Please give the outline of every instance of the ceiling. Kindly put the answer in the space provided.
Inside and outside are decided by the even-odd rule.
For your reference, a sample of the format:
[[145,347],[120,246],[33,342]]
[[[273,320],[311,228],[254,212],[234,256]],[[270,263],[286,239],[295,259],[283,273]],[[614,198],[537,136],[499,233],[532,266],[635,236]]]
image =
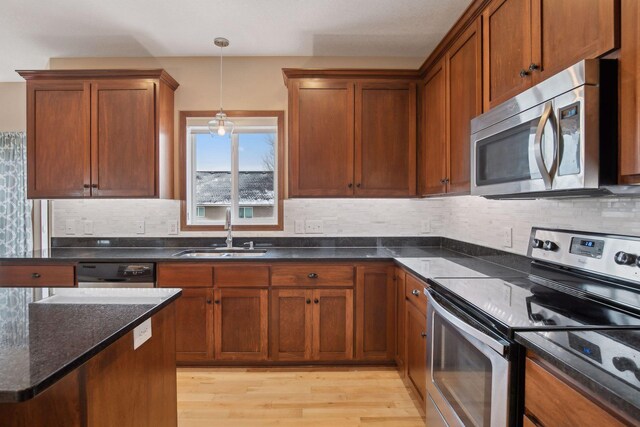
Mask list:
[[231,44],[224,54],[235,56],[390,56],[427,57],[472,0],[156,0],[2,0],[0,19],[0,81],[22,81],[14,69],[47,69],[48,59],[57,57],[170,56],[213,56],[219,53],[212,43],[213,37],[229,37]]

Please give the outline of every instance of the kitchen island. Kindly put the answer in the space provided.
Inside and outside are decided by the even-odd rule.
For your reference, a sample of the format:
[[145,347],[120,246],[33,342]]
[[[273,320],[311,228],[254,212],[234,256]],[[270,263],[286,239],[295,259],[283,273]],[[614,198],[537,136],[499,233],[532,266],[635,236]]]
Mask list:
[[174,302],[182,292],[178,289],[71,289],[49,288],[2,288],[0,292],[0,425],[5,426],[115,426],[176,426],[175,327]]

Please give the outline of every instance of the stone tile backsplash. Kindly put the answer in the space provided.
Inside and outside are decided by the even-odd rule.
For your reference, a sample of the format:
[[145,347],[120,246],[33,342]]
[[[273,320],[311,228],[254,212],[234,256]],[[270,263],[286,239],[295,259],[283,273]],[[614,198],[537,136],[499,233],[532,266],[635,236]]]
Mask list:
[[[324,236],[385,236],[438,235],[525,255],[531,226],[536,226],[640,235],[640,199],[617,199],[609,198],[561,200],[528,200],[524,201],[488,200],[477,196],[458,197],[419,199],[292,199],[284,201],[285,211],[284,230],[280,232],[233,232],[238,236],[303,236],[295,233],[295,220],[323,220]],[[180,202],[173,200],[158,200],[129,199],[125,200],[52,200],[52,237],[88,236],[95,237],[172,237],[168,232],[170,222],[179,221]],[[178,236],[223,236],[224,232],[179,232]],[[137,233],[138,221],[144,221],[144,234]],[[85,221],[91,221],[92,234],[85,233]],[[509,229],[512,229],[512,242],[509,248]]]

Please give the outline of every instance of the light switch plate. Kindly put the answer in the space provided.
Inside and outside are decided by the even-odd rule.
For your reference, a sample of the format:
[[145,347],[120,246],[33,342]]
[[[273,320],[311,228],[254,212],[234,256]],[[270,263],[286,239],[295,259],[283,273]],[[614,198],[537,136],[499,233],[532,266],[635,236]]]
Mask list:
[[93,233],[93,221],[89,220],[85,220],[83,223],[83,233],[86,235],[92,235]]
[[423,234],[427,234],[431,233],[431,222],[430,220],[426,220],[421,222],[421,231]]
[[294,230],[295,234],[304,234],[305,232],[305,221],[301,219],[296,219],[294,222]]
[[136,224],[136,234],[144,234],[145,232],[145,222],[143,221],[137,221]]
[[167,233],[170,235],[177,235],[178,233],[178,224],[177,220],[169,220],[168,222],[168,226]]
[[512,235],[513,229],[510,227],[505,227],[502,231],[502,238],[503,242],[502,243],[503,247],[510,248],[511,248],[513,243],[512,240]]
[[65,234],[68,235],[73,235],[76,233],[75,228],[75,221],[73,220],[66,220],[65,225]]
[[133,334],[133,348],[134,350],[138,348],[145,342],[151,338],[152,334],[152,324],[151,319],[148,319],[134,329]]

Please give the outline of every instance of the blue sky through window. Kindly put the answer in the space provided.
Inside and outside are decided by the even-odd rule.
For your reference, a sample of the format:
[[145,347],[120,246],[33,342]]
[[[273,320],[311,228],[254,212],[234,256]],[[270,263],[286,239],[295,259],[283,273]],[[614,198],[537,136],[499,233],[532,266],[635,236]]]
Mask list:
[[[201,171],[230,171],[231,157],[231,145],[229,135],[222,136],[206,134],[196,134],[196,170]],[[239,134],[239,166],[241,171],[262,171],[267,170],[265,164],[264,159],[269,156],[271,149],[270,138],[273,138],[273,134],[261,133],[263,134]]]

